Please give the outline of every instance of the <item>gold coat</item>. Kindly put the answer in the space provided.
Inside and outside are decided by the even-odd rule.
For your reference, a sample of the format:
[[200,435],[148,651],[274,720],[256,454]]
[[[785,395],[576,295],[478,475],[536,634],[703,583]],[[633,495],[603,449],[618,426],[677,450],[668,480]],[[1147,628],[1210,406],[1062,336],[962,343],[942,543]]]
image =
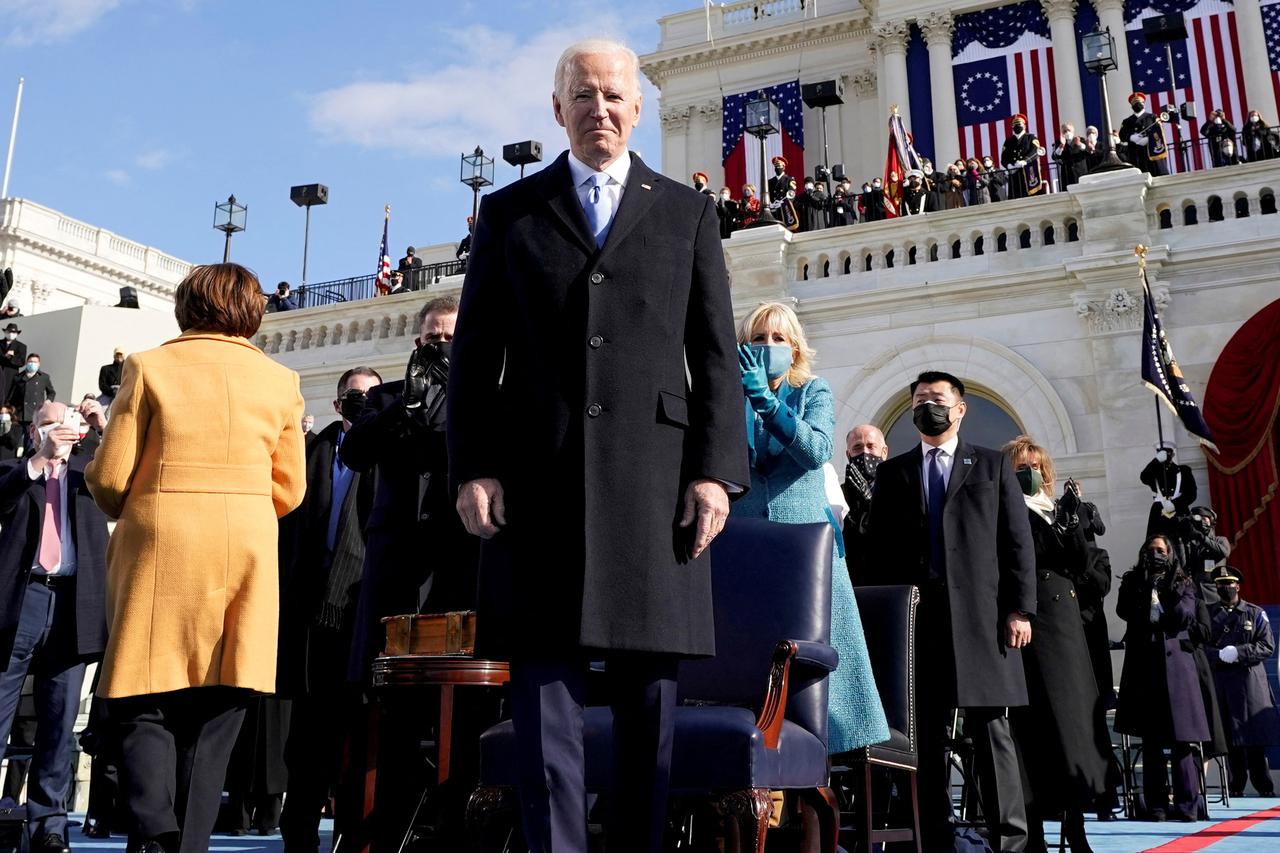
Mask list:
[[277,519],[300,505],[305,489],[304,439],[300,424],[304,409],[298,374],[274,362],[243,338],[189,331],[159,347],[128,357],[101,447],[86,471],[87,485],[100,509],[118,522],[108,545],[106,605],[109,637],[97,692],[106,697],[122,697],[225,684],[274,693],[278,618]]

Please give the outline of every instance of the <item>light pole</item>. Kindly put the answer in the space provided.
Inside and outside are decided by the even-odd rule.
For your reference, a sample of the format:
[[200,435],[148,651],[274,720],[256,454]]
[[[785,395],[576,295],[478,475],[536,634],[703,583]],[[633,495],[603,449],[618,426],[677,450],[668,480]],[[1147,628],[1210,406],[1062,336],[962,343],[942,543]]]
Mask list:
[[1082,42],[1084,64],[1089,71],[1098,75],[1104,126],[1104,154],[1100,163],[1090,172],[1102,172],[1133,167],[1119,159],[1114,148],[1108,93],[1106,82],[1106,73],[1119,67],[1115,58],[1114,39],[1108,28],[1083,35]]
[[768,182],[765,163],[767,158],[766,147],[766,137],[777,132],[780,123],[778,107],[765,96],[746,102],[744,110],[745,116],[744,130],[759,139],[760,161],[760,182],[758,192],[761,199],[761,210],[751,227],[779,224],[769,209],[771,199],[767,191]]
[[473,192],[473,206],[472,223],[478,214],[478,201],[481,187],[493,185],[494,167],[494,162],[492,158],[486,157],[481,147],[477,146],[472,154],[462,154],[461,161],[460,182],[471,187]]
[[327,204],[329,192],[327,185],[318,184],[291,186],[290,199],[298,206],[306,208],[304,231],[304,248],[302,266],[302,275],[299,290],[305,287],[307,280],[307,268],[309,244],[309,228],[310,210],[312,206]]
[[233,193],[225,203],[215,203],[215,218],[213,227],[224,232],[225,237],[223,263],[228,262],[232,234],[245,230],[247,218],[247,206],[237,202]]

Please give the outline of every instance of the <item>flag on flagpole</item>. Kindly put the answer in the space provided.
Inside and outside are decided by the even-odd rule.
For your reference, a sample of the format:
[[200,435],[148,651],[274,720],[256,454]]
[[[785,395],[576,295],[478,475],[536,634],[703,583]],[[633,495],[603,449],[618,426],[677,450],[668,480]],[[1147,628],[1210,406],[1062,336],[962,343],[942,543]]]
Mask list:
[[375,284],[378,293],[386,294],[390,289],[391,260],[389,255],[388,236],[389,219],[391,206],[387,204],[384,209],[384,225],[377,268],[377,276]]
[[1155,306],[1146,273],[1146,247],[1140,245],[1137,249],[1143,291],[1144,313],[1141,365],[1141,375],[1144,383],[1173,413],[1188,431],[1207,447],[1217,453],[1210,430],[1177,362]]
[[905,172],[914,167],[908,135],[896,104],[892,106],[888,127],[888,148],[883,180],[886,218],[894,218],[900,215]]

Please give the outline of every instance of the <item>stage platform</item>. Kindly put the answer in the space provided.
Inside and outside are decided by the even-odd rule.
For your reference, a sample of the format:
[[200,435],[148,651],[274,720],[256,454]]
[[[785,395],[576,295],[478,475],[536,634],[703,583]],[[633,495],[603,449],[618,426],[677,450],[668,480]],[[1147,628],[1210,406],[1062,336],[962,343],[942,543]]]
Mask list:
[[[1094,853],[1196,853],[1203,850],[1212,853],[1261,853],[1280,850],[1280,798],[1235,798],[1230,809],[1217,806],[1212,809],[1213,820],[1199,823],[1153,823],[1125,820],[1118,820],[1102,823],[1091,821],[1086,826]],[[251,834],[239,837],[214,835],[209,846],[212,853],[283,853],[283,844],[279,835],[263,837]],[[70,828],[68,839],[73,850],[124,851],[125,836],[113,836],[109,841],[84,838],[78,825]],[[321,829],[321,852],[329,851],[332,821],[324,820]],[[1052,850],[1056,850],[1057,824],[1046,826]],[[72,820],[81,821],[84,815],[73,815]]]

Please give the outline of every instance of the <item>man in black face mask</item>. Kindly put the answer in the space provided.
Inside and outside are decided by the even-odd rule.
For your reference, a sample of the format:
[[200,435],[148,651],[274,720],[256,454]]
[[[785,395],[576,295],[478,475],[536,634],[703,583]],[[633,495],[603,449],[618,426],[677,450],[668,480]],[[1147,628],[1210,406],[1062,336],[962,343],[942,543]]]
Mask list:
[[[278,824],[290,849],[316,850],[320,811],[332,793],[338,796],[344,818],[354,789],[336,791],[344,741],[356,721],[357,697],[347,683],[346,661],[350,650],[357,592],[365,554],[364,528],[373,502],[373,477],[364,477],[344,464],[337,453],[363,407],[367,391],[382,380],[372,368],[361,366],[346,371],[338,381],[334,410],[341,418],[323,429],[306,448],[306,495],[301,505],[281,522],[281,580],[277,694],[290,701],[288,738],[284,746],[289,796]],[[272,719],[281,711],[260,702],[249,713]]]
[[888,448],[883,433],[873,425],[863,424],[853,427],[846,436],[846,450],[847,464],[841,490],[850,509],[843,522],[843,531],[846,559],[851,579],[855,586],[861,583],[879,583],[865,571],[869,566],[869,544],[867,537],[874,480],[879,463],[888,458]]
[[1019,114],[1012,117],[1011,124],[1012,135],[1005,140],[1001,153],[1001,164],[1008,170],[1007,199],[1012,200],[1039,194],[1044,187],[1039,159],[1047,153],[1038,140],[1030,133],[1025,115]]
[[1226,560],[1230,556],[1231,546],[1228,539],[1217,534],[1214,528],[1217,518],[1216,512],[1207,506],[1193,506],[1187,515],[1178,518],[1179,538],[1174,542],[1181,563],[1185,566],[1187,573],[1197,581],[1199,595],[1208,605],[1217,602],[1220,586],[1216,585],[1206,564],[1215,565]]
[[1136,92],[1130,95],[1129,102],[1133,114],[1122,121],[1119,130],[1119,137],[1125,148],[1124,155],[1125,161],[1154,176],[1168,175],[1167,152],[1162,123],[1146,109],[1146,97],[1144,93]]
[[869,530],[875,563],[899,574],[894,582],[918,585],[922,595],[917,623],[921,827],[926,850],[950,849],[952,839],[948,752],[952,708],[965,709],[965,732],[973,736],[978,779],[993,850],[1023,851],[1027,844],[1027,823],[1019,769],[1006,710],[1029,702],[1020,649],[1032,638],[1031,619],[1036,610],[1035,559],[1027,511],[1014,470],[1004,453],[964,443],[958,435],[966,409],[963,382],[948,373],[928,370],[911,383],[913,419],[922,441],[908,452],[883,462],[876,471]]
[[1231,745],[1229,756],[1229,786],[1231,797],[1242,797],[1249,776],[1260,797],[1272,797],[1276,794],[1266,755],[1266,747],[1280,744],[1280,715],[1263,664],[1275,656],[1274,639],[1267,614],[1262,608],[1243,600],[1238,593],[1243,574],[1235,567],[1223,565],[1213,569],[1212,578],[1217,585],[1220,602],[1208,605],[1212,628],[1207,650]]
[[[447,488],[448,468],[445,434],[450,353],[458,311],[458,299],[447,295],[428,301],[417,314],[418,333],[403,379],[371,388],[363,412],[342,445],[340,458],[355,471],[377,472],[377,489],[367,531],[368,541],[348,674],[352,682],[368,683],[371,662],[383,646],[382,617],[412,613],[475,609],[479,539],[466,533]],[[421,769],[416,744],[425,722],[421,709],[386,706],[379,749],[379,810],[390,818],[379,821],[379,830],[399,842],[420,790],[403,780],[416,780]],[[466,725],[483,726],[490,718],[479,712],[463,714],[455,714],[455,743],[474,742],[482,731],[466,732]],[[451,778],[460,792],[477,771],[465,762],[476,750],[455,749]],[[442,813],[462,815],[464,802],[452,802]]]

